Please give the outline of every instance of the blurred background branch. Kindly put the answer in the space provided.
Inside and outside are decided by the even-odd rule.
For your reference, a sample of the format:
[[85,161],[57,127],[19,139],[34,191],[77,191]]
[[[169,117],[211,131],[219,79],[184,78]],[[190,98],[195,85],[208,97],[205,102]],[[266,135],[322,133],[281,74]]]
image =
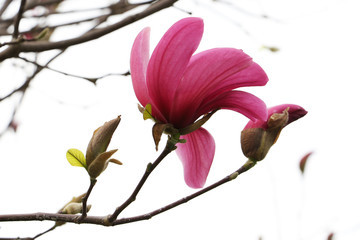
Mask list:
[[[131,3],[127,0],[122,0],[103,6],[101,2],[99,7],[94,7],[86,8],[87,1],[83,1],[80,7],[69,10],[61,10],[63,5],[71,2],[68,0],[26,0],[17,1],[5,0],[0,7],[0,72],[4,62],[8,60],[21,59],[27,64],[35,66],[29,76],[25,79],[21,85],[8,92],[0,93],[0,103],[18,93],[22,95],[14,108],[11,118],[4,125],[5,129],[0,130],[0,137],[7,131],[12,129],[16,131],[17,124],[15,118],[16,113],[26,91],[30,84],[42,70],[47,69],[66,75],[84,79],[93,83],[102,78],[113,75],[122,75],[127,76],[129,72],[119,74],[109,73],[99,77],[79,76],[50,68],[49,64],[54,61],[60,56],[69,48],[76,45],[96,40],[117,30],[164,9],[172,6],[178,0],[154,0]],[[67,35],[61,39],[53,40],[53,33],[59,29],[70,26],[74,26],[81,30],[73,31],[71,36]],[[47,58],[46,64],[40,64],[38,61],[38,55],[49,50],[59,50],[56,54]],[[114,23],[110,23],[108,20],[113,17],[123,15],[125,15]],[[57,22],[53,21],[53,16],[57,16]],[[82,17],[81,13],[86,13],[87,17]],[[86,29],[82,28],[86,24]],[[4,74],[0,77],[4,79]],[[67,19],[76,19],[70,21]],[[7,83],[3,80],[3,84]],[[137,9],[142,6],[138,11]]]

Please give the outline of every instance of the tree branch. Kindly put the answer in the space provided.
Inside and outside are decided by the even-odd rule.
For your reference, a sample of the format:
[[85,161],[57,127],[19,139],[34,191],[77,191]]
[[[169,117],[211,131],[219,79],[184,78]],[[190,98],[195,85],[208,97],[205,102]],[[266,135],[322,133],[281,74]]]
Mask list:
[[44,1],[32,1],[28,3],[30,4],[27,4],[25,10],[33,9],[34,8],[40,6],[47,6],[51,5],[58,4],[64,1],[65,0],[44,0],[46,1],[42,0]]
[[96,179],[90,179],[90,185],[88,190],[86,194],[82,200],[82,214],[80,218],[79,217],[79,222],[87,216],[87,201],[97,181]]
[[131,203],[135,201],[138,194],[144,184],[149,176],[161,161],[170,153],[174,150],[176,149],[175,145],[171,140],[169,136],[166,146],[163,151],[154,163],[149,163],[143,176],[136,187],[133,192],[130,196],[122,205],[117,208],[113,214],[108,217],[108,220],[110,223],[114,221],[123,210],[128,207]]
[[[172,203],[148,213],[132,217],[129,217],[118,219],[112,222],[109,221],[109,216],[102,217],[98,216],[88,216],[82,219],[81,223],[94,224],[106,226],[112,226],[130,223],[144,220],[148,220],[157,215],[187,202],[201,195],[222,185],[235,179],[239,175],[247,171],[257,164],[249,159],[243,166],[233,173],[229,175],[215,183],[192,194],[178,200]],[[0,215],[0,222],[21,221],[45,221],[43,220],[56,221],[78,223],[79,215],[73,215],[53,213],[32,213],[30,214],[22,214]]]
[[228,182],[233,180],[239,175],[247,171],[256,165],[256,162],[254,162],[250,160],[248,160],[243,166],[233,173],[229,175],[217,182],[192,194],[178,200],[174,202],[163,207],[153,211],[146,214],[128,218],[124,218],[114,221],[113,225],[118,225],[127,223],[132,222],[140,221],[144,220],[148,220],[157,215],[164,212],[176,207],[189,201],[195,198]]
[[0,98],[0,102],[10,97],[17,92],[21,91],[25,91],[29,85],[30,83],[36,76],[38,74],[45,68],[54,60],[62,54],[63,54],[65,50],[63,50],[53,57],[44,65],[38,65],[36,69],[32,75],[26,79],[24,83],[19,87],[14,90],[5,96]]
[[153,4],[143,11],[139,13],[129,16],[118,22],[109,26],[97,29],[94,29],[86,33],[81,36],[69,39],[56,42],[41,41],[31,42],[24,42],[17,45],[12,45],[0,53],[0,62],[8,58],[15,57],[21,52],[39,52],[56,49],[63,49],[75,45],[87,42],[101,37],[121,28],[148,16],[163,9],[170,7],[179,0],[159,0]]
[[[65,72],[52,68],[47,65],[42,65],[36,62],[22,57],[17,57],[20,59],[26,62],[33,64],[38,67],[52,71],[63,75],[78,78],[83,79],[88,81],[94,84],[100,79],[110,76],[116,76],[114,75],[122,76],[126,76],[130,75],[130,72],[128,71],[124,73],[110,73],[97,77],[89,77],[81,76]],[[1,98],[0,101],[2,100]]]
[[13,39],[17,39],[19,32],[19,27],[20,21],[22,18],[22,17],[24,10],[26,2],[26,0],[21,0],[20,6],[19,9],[17,16],[15,20],[14,26]]
[[12,1],[13,0],[6,0],[3,4],[0,10],[0,19],[2,15],[6,10]]

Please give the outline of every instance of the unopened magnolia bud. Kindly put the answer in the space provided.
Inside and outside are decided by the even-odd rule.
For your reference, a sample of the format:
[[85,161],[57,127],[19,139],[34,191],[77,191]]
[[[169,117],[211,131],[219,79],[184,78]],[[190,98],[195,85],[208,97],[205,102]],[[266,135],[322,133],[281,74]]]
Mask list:
[[84,193],[80,195],[76,197],[75,198],[74,196],[70,202],[72,202],[79,203],[83,201],[81,200],[85,197],[86,193]]
[[119,161],[115,159],[109,159],[117,150],[117,149],[102,153],[99,155],[97,157],[93,162],[89,165],[87,170],[89,175],[92,179],[96,179],[107,167],[107,166],[110,161],[117,164],[121,165],[123,164]]
[[245,156],[254,161],[260,161],[264,159],[271,147],[276,141],[283,127],[286,126],[288,119],[288,113],[286,109],[283,113],[276,113],[271,116],[270,117],[267,123],[268,127],[267,129],[259,128],[251,128],[243,130],[241,134],[241,144],[242,150]]
[[95,130],[91,139],[88,145],[86,155],[86,160],[87,166],[90,166],[92,162],[96,159],[98,155],[106,151],[107,148],[111,140],[113,134],[117,127],[120,122],[121,118],[119,115],[118,117],[110,121],[104,123],[104,125]]
[[275,113],[271,115],[267,122],[268,128],[268,129],[272,129],[279,128],[281,129],[287,125],[289,118],[289,116],[288,109],[285,109],[284,112],[280,113]]
[[82,200],[86,194],[87,193],[84,193],[76,197],[73,197],[70,201],[65,204],[65,206],[64,206],[58,211],[59,213],[63,212],[64,208],[71,203],[81,203],[82,201]]
[[290,123],[302,117],[308,113],[301,107],[296,105],[288,104],[284,104],[268,109],[269,116],[267,121],[262,121],[258,120],[249,122],[244,129],[241,134],[241,145],[244,155],[253,161],[259,161],[264,159],[272,145],[276,142],[279,136],[282,129]]
[[242,150],[245,156],[251,160],[254,161],[260,161],[264,159],[267,154],[269,150],[276,140],[277,136],[274,131],[273,134],[270,134],[265,130],[261,128],[254,128],[250,129],[247,129],[242,131],[241,136],[241,144]]
[[[83,207],[82,203],[77,203],[74,202],[67,204],[62,211],[63,214],[75,214],[82,213],[82,209]],[[87,212],[91,209],[91,205],[87,205]]]

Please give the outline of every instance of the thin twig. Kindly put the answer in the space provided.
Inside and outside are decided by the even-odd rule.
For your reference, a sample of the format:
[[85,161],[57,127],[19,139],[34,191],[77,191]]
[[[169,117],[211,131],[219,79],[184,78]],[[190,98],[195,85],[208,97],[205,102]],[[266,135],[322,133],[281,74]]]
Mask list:
[[[56,14],[60,15],[71,14],[90,11],[97,11],[108,12],[103,14],[74,21],[55,25],[45,27],[51,29],[57,29],[55,28],[83,23],[96,20],[100,23],[112,16],[118,15],[124,13],[142,5],[146,5],[155,2],[155,0],[149,0],[151,1],[146,1],[138,3],[130,3],[121,1],[107,6],[97,8],[81,9],[65,11],[51,11],[41,15],[22,17],[29,19],[40,19],[52,15]],[[14,17],[6,19],[1,19],[0,22],[3,25],[9,26],[10,24],[14,22]],[[32,32],[38,28],[35,27],[30,30],[25,32]],[[1,35],[11,35],[5,31],[4,33],[1,33]],[[2,26],[3,29],[6,29],[8,27]],[[98,23],[95,25],[99,25]],[[43,27],[40,28],[43,29]]]
[[97,77],[87,77],[73,74],[64,72],[50,67],[47,65],[42,65],[34,61],[21,57],[17,57],[20,59],[26,62],[33,64],[38,67],[52,71],[63,75],[78,78],[83,79],[89,81],[94,84],[96,84],[97,81],[103,78],[105,78],[111,76],[126,76],[130,75],[130,72],[128,71],[124,73],[110,73]]
[[249,160],[239,169],[233,173],[227,176],[219,181],[188,196],[182,198],[174,202],[163,207],[148,213],[133,217],[129,218],[124,218],[114,221],[113,225],[117,225],[124,224],[131,222],[141,221],[144,220],[148,220],[157,215],[187,202],[195,198],[228,182],[233,180],[239,175],[247,171],[256,165],[256,162]]
[[55,228],[56,230],[57,225],[55,224],[54,226],[43,232],[38,234],[32,238],[30,239],[34,239],[33,240],[49,232],[54,230]]
[[21,0],[21,1],[18,13],[15,20],[14,25],[13,39],[17,39],[18,37],[19,31],[19,27],[20,21],[22,17],[24,10],[26,2],[26,0]]
[[48,61],[45,65],[41,66],[37,66],[37,67],[33,74],[29,77],[26,80],[23,84],[8,94],[1,98],[0,97],[0,102],[10,97],[14,94],[21,91],[25,91],[29,85],[32,80],[46,67],[53,61],[62,54],[63,54],[65,50],[63,50],[61,51],[49,60]]
[[12,1],[13,0],[6,0],[3,4],[0,10],[0,18],[1,20],[2,15],[6,10]]
[[87,201],[97,181],[96,179],[90,179],[90,185],[88,190],[86,194],[82,200],[82,214],[80,218],[79,217],[79,222],[87,216]]
[[149,176],[161,161],[170,153],[177,148],[174,146],[173,142],[169,139],[163,151],[160,155],[154,162],[155,163],[149,163],[143,176],[136,187],[133,192],[130,196],[122,205],[117,208],[116,209],[114,213],[107,218],[110,223],[114,221],[124,209],[128,207],[131,203],[135,201],[138,194],[144,184]]
[[26,42],[16,45],[10,46],[2,52],[0,54],[0,62],[8,58],[15,57],[21,52],[39,52],[56,49],[63,49],[72,46],[90,41],[101,37],[119,29],[137,21],[163,9],[170,7],[179,0],[159,0],[153,4],[143,11],[127,17],[118,22],[103,28],[95,29],[82,35],[81,36],[65,40],[54,42],[42,41],[30,42]]
[[32,9],[36,7],[43,6],[43,7],[46,6],[52,5],[59,4],[65,0],[43,0],[41,1],[32,1],[28,4],[26,5],[26,9],[24,10],[27,10]]

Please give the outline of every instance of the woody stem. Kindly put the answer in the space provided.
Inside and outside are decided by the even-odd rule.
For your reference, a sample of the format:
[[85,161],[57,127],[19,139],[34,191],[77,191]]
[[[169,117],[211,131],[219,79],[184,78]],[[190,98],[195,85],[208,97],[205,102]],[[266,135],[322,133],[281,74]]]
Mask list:
[[166,145],[166,146],[163,151],[159,156],[153,163],[149,163],[146,168],[145,172],[134,190],[130,196],[123,204],[116,208],[116,209],[113,214],[109,215],[107,220],[111,223],[115,221],[121,212],[126,208],[133,202],[135,201],[138,194],[141,189],[145,183],[147,179],[160,162],[170,153],[174,150],[176,149],[176,145],[177,141],[170,137],[169,138]]
[[91,178],[90,181],[90,185],[86,194],[83,198],[82,201],[82,214],[79,221],[80,221],[86,217],[87,215],[87,201],[97,181],[96,179]]

